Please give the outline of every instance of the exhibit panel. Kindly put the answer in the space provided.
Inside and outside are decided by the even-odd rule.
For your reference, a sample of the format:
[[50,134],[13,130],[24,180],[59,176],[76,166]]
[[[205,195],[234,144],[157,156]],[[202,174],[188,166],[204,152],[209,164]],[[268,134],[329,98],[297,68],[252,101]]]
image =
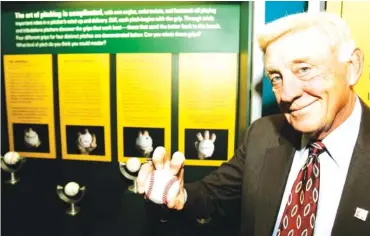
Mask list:
[[183,53],[179,55],[179,151],[183,152],[187,159],[185,164],[194,165],[218,165],[232,157],[234,151],[238,82],[238,59],[237,54],[231,53],[227,53],[189,54]]
[[109,54],[58,54],[58,84],[59,92],[60,124],[62,159],[105,161],[111,161],[111,157],[110,96],[110,85],[109,81],[110,77],[109,69],[110,67]]
[[56,159],[54,114],[54,102],[52,64],[52,55],[4,55],[4,76],[6,100],[9,142],[9,150],[18,152],[22,157],[47,158]]
[[[206,82],[219,75],[213,71],[202,68],[217,61],[216,69],[230,65],[229,56],[218,58],[202,57],[207,54],[233,55],[230,79],[216,84],[211,81],[213,96],[221,93],[215,88],[225,82],[227,89],[231,81],[233,91],[229,98],[233,106],[225,108],[232,115],[228,117],[227,125],[215,123],[201,127],[185,121],[185,127],[193,132],[204,127],[218,133],[215,143],[222,142],[215,150],[215,159],[207,158],[206,162],[189,161],[189,164],[216,166],[229,159],[235,147],[237,118],[238,68],[240,32],[240,3],[150,3],[146,4],[126,3],[87,2],[66,4],[56,3],[39,3],[25,5],[9,4],[1,17],[8,25],[1,31],[8,36],[3,41],[3,54],[49,54],[52,87],[51,91],[57,95],[51,101],[55,123],[48,126],[54,147],[54,158],[85,161],[114,161],[125,162],[132,156],[144,161],[151,157],[154,149],[159,146],[164,146],[170,154],[176,151],[186,151],[181,146],[185,138],[179,126],[184,120],[178,111],[199,113],[196,107],[186,107],[184,111],[179,103],[179,96],[190,98],[195,94],[193,90],[180,88],[180,73],[184,74],[184,68],[180,70],[181,56],[190,53],[199,57],[203,66],[188,68],[195,74],[203,74],[202,81]],[[202,109],[211,110],[210,115],[219,114],[223,108],[216,104],[216,95],[212,102],[205,102]],[[191,156],[196,149],[193,144],[187,153]],[[188,94],[179,95],[180,90]],[[246,30],[249,26],[244,25],[242,29]],[[55,132],[59,137],[53,138]],[[247,112],[244,107],[244,118]]]
[[153,53],[149,54],[139,54],[134,53],[130,54],[117,54],[116,66],[117,96],[117,113],[118,155],[120,161],[127,161],[127,158],[134,157],[138,157],[143,161],[150,158],[155,148],[159,146],[165,147],[169,154],[171,151],[171,78],[172,74],[171,69],[172,65],[171,54],[166,53],[158,54]]
[[363,30],[369,28],[370,20],[370,7],[369,3],[365,2],[351,2],[339,1],[337,2],[327,2],[327,11],[335,13],[341,16],[347,23],[349,25],[352,36],[354,38],[357,47],[361,48],[364,55],[364,62],[362,75],[357,83],[354,87],[356,92],[364,101],[370,107],[370,44],[369,46],[370,38],[370,30]]

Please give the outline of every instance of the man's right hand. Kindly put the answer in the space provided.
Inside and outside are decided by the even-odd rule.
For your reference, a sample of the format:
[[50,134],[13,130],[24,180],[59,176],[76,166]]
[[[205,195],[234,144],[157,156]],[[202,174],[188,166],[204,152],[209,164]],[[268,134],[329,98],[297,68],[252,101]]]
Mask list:
[[175,176],[177,176],[180,182],[180,188],[177,197],[173,200],[168,202],[167,207],[173,209],[182,210],[186,201],[185,197],[184,182],[183,175],[184,177],[184,165],[185,159],[184,155],[180,152],[173,153],[172,160],[167,153],[164,147],[158,147],[154,150],[152,158],[152,162],[149,162],[142,165],[137,178],[137,188],[139,194],[144,194],[145,188],[145,184],[146,180],[149,176],[154,170],[163,169],[167,169]]

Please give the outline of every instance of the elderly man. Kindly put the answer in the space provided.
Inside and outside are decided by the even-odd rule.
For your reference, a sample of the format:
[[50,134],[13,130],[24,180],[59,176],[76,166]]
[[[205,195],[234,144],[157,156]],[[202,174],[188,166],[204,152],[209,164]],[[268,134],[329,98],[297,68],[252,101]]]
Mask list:
[[[323,13],[304,13],[287,16],[266,25],[258,40],[264,55],[266,73],[272,84],[273,89],[282,114],[262,118],[254,122],[247,131],[243,142],[231,159],[200,181],[182,185],[176,199],[167,204],[168,208],[191,212],[198,217],[208,216],[215,213],[226,215],[241,212],[240,235],[324,235],[370,235],[370,155],[370,110],[354,92],[353,87],[361,75],[363,63],[363,55],[360,49],[356,48],[346,24],[339,16]],[[153,154],[153,165],[147,164],[143,165],[138,178],[139,192],[143,192],[143,184],[147,176],[155,168],[168,168],[179,176],[182,182],[184,172],[182,165],[184,158],[174,158],[169,161],[164,149],[159,147]],[[238,207],[242,211],[237,211],[233,203],[241,201]]]

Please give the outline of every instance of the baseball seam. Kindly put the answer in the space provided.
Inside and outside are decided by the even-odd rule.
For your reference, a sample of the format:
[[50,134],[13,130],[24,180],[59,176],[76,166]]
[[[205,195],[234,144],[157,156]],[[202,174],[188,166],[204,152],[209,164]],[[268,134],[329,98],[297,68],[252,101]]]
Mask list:
[[147,193],[146,194],[147,199],[149,199],[153,188],[154,182],[154,177],[155,173],[152,173],[150,177],[150,181]]
[[167,184],[165,187],[162,197],[162,200],[164,204],[167,204],[168,202],[168,194],[169,190],[172,186],[177,180],[178,179],[174,176]]

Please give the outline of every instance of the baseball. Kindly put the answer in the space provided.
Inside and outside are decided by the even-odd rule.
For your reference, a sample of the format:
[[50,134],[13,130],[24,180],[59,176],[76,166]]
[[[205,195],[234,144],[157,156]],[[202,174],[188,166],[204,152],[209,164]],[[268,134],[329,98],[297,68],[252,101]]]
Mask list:
[[75,182],[70,182],[65,186],[64,191],[66,195],[72,197],[77,195],[79,191],[79,184],[78,184]]
[[133,173],[137,172],[140,168],[141,164],[139,159],[137,158],[129,158],[126,165],[128,170]]
[[149,175],[145,183],[145,194],[147,198],[157,204],[166,204],[177,196],[179,191],[180,185],[179,181],[177,177],[172,175],[168,170],[156,170]]
[[204,140],[199,143],[199,152],[200,152],[206,157],[211,157],[214,151],[214,143],[210,140]]
[[34,147],[37,147],[38,146],[40,141],[39,142],[39,137],[37,133],[33,130],[30,128],[31,129],[27,129],[29,130],[25,132],[25,142],[30,145]]
[[10,151],[12,152],[8,152],[4,155],[3,159],[4,157],[4,162],[7,164],[12,165],[16,164],[19,160],[20,158],[19,154],[16,152]]
[[148,149],[152,148],[153,142],[153,141],[148,132],[149,131],[145,131],[143,134],[140,132],[139,131],[139,135],[136,139],[136,144],[140,149],[144,150],[148,150]]
[[81,134],[79,137],[79,142],[83,148],[84,146],[85,148],[90,147],[90,146],[92,142],[92,135],[88,132],[84,133],[86,134]]

